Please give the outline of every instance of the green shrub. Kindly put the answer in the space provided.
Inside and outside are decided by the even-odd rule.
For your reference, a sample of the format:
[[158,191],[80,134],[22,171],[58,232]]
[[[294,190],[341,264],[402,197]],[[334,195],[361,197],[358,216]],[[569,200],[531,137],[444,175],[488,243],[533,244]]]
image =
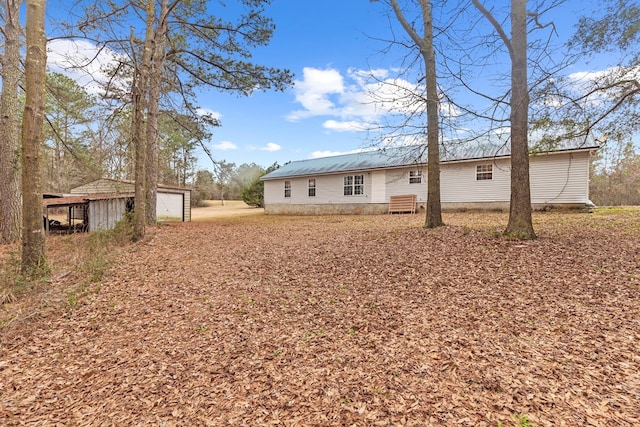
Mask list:
[[250,206],[260,207],[264,207],[264,182],[259,179],[261,178],[257,178],[242,190],[242,198],[245,203]]

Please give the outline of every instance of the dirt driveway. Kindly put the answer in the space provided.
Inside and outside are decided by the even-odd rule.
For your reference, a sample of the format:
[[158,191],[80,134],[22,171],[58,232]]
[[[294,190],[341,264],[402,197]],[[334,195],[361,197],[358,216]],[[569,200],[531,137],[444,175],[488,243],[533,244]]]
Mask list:
[[259,215],[264,214],[264,209],[260,208],[250,207],[242,201],[224,201],[224,205],[220,200],[210,200],[205,202],[208,206],[204,207],[195,207],[191,209],[192,221],[205,221],[205,222],[214,218],[219,218],[235,216],[242,216]]
[[253,216],[161,225],[144,241],[127,246],[108,273],[65,307],[0,330],[0,425],[143,426],[472,426],[476,427],[635,426],[640,418],[640,230],[638,213],[603,212],[592,214],[537,213],[534,219],[539,240],[525,242],[496,237],[508,220],[504,214],[445,214],[446,227],[425,231],[422,215],[297,217]]

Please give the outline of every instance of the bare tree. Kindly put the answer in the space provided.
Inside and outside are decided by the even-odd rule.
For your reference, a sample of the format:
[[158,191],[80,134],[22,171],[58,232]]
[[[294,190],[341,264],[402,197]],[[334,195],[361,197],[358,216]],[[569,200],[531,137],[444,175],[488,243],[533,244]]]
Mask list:
[[472,0],[474,5],[491,24],[508,50],[511,61],[511,94],[510,105],[511,151],[511,189],[509,219],[507,227],[503,234],[523,239],[534,239],[536,236],[533,228],[529,172],[528,117],[529,111],[529,98],[527,53],[528,49],[527,36],[527,19],[526,0],[511,0],[511,38],[507,35],[503,27],[487,8],[482,5],[479,0]]
[[20,237],[21,218],[20,175],[19,152],[19,132],[18,85],[20,73],[20,29],[19,16],[21,0],[4,0],[4,27],[2,33],[4,37],[4,52],[1,71],[2,89],[0,103],[0,243],[6,243],[17,241]]
[[44,21],[46,0],[27,0],[26,31],[26,44],[27,50],[25,66],[26,97],[22,128],[22,193],[23,197],[22,212],[22,257],[21,270],[23,274],[30,275],[39,274],[46,270],[46,262],[43,217],[42,190],[40,156],[43,136],[42,131],[45,111],[46,85],[46,41]]
[[[155,13],[155,0],[147,0],[146,7],[146,31],[141,62],[135,64],[132,91],[133,117],[132,116],[133,144],[135,148],[135,201],[132,240],[137,241],[145,236],[146,213],[147,204],[146,200],[147,190],[146,168],[147,160],[147,142],[145,138],[145,114],[148,100],[149,80],[153,51],[153,41]],[[134,45],[133,34],[131,44]]]
[[430,0],[418,0],[421,12],[421,18],[422,34],[419,34],[412,24],[408,21],[399,5],[397,0],[390,0],[391,5],[398,20],[406,32],[418,47],[425,65],[427,125],[427,160],[428,164],[427,195],[427,203],[425,227],[430,228],[444,225],[441,212],[440,180],[439,125],[439,105],[436,70],[435,52],[433,44],[433,20]]
[[[163,69],[166,56],[165,48],[168,29],[168,17],[171,10],[169,6],[168,0],[162,0],[158,22],[153,37],[153,49],[149,80],[149,91],[146,138],[147,149],[146,182],[146,198],[147,204],[146,219],[148,224],[153,225],[157,222],[156,214],[157,190],[159,171],[158,157],[159,151],[159,126],[160,102],[163,79]],[[175,8],[175,1],[171,6]]]

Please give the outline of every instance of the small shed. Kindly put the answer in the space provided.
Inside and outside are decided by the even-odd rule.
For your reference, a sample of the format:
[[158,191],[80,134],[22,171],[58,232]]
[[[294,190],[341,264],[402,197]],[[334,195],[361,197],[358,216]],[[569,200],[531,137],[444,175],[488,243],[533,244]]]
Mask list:
[[[96,194],[77,196],[47,197],[43,198],[44,212],[44,227],[47,232],[70,233],[76,232],[105,230],[114,228],[117,222],[121,220],[127,212],[133,209],[133,194]],[[60,216],[66,216],[66,220]]]
[[[158,221],[178,221],[187,222],[191,221],[191,190],[182,187],[163,185],[158,185],[157,191],[156,210],[156,214]],[[128,180],[119,180],[102,178],[75,188],[71,190],[71,194],[126,194],[135,193],[135,182]]]

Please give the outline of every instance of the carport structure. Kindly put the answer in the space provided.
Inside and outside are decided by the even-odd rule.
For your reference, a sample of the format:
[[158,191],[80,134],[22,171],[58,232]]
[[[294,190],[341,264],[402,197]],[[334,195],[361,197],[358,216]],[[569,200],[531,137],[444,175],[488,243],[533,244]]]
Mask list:
[[[123,219],[124,215],[133,209],[134,203],[134,194],[126,194],[99,194],[76,196],[47,197],[43,199],[44,211],[44,228],[49,233],[69,233],[113,229],[117,222]],[[60,216],[66,214],[66,220],[59,220]]]

